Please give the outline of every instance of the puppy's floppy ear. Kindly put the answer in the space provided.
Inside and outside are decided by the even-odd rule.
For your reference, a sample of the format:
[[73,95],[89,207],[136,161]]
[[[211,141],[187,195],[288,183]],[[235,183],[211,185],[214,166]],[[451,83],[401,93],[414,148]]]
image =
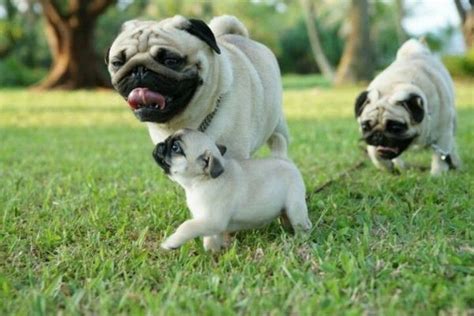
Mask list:
[[207,44],[218,54],[220,54],[220,49],[217,44],[215,37],[213,33],[206,23],[201,20],[195,19],[189,19],[189,23],[183,29],[187,32],[197,37],[203,41]]
[[219,159],[212,155],[212,154],[209,150],[205,150],[207,151],[198,158],[202,159],[204,162],[204,166],[203,171],[207,174],[212,178],[216,178],[221,175],[224,171],[224,169]]
[[111,47],[108,47],[108,48],[105,53],[104,58],[105,64],[108,65],[109,61],[109,56]]
[[362,112],[368,98],[368,91],[362,91],[364,92],[360,93],[358,97],[356,98],[354,111],[355,115],[356,118],[360,116]]
[[227,149],[226,146],[220,144],[216,144],[216,145],[218,148],[222,156],[226,153]]
[[423,120],[424,116],[424,112],[423,100],[421,96],[417,94],[413,93],[411,93],[408,97],[408,98],[400,102],[400,106],[401,104],[411,115],[413,119],[416,123],[419,123]]

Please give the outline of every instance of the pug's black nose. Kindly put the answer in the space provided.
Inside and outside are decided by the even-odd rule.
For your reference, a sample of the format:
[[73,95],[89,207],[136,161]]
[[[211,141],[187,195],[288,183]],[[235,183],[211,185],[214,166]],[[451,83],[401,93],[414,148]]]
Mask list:
[[378,146],[383,144],[385,140],[383,133],[378,131],[373,133],[366,139],[367,143],[374,146]]
[[158,144],[157,144],[153,152],[153,158],[154,156],[155,160],[157,159],[163,159],[165,154],[165,145],[164,143],[160,143]]
[[384,137],[382,133],[375,133],[373,137],[373,142],[377,145],[381,145],[383,143]]
[[133,71],[132,75],[135,79],[140,80],[142,80],[145,76],[147,74],[148,70],[146,67],[142,66],[137,66]]

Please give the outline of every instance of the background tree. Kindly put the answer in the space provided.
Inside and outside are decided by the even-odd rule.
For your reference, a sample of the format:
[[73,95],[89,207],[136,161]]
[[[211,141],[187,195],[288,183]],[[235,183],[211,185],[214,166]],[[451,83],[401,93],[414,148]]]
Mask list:
[[307,28],[308,37],[311,47],[315,61],[317,64],[323,75],[327,80],[332,81],[334,76],[334,71],[331,65],[327,59],[321,43],[317,28],[315,23],[316,19],[314,4],[311,0],[300,0],[301,6],[303,10],[305,21]]
[[464,0],[455,0],[456,7],[458,12],[461,19],[463,33],[465,42],[468,49],[472,48],[474,45],[474,0],[462,1]]
[[396,14],[395,16],[396,20],[395,24],[396,26],[398,38],[398,42],[401,43],[405,42],[408,38],[407,32],[406,31],[403,26],[402,22],[404,17],[406,13],[405,2],[404,0],[395,0]]
[[0,29],[3,30],[2,35],[0,38],[0,58],[3,58],[9,55],[13,49],[16,41],[22,34],[21,30],[18,26],[16,18],[17,14],[17,9],[11,0],[2,0],[5,13],[5,19],[0,22]]
[[53,60],[52,66],[48,75],[39,85],[40,88],[58,88],[69,89],[86,88],[109,85],[109,81],[105,79],[100,70],[98,59],[95,53],[94,46],[94,31],[97,19],[107,8],[117,0],[69,0],[68,3],[58,3],[52,0],[40,0],[42,6],[46,24],[46,33]]
[[368,0],[352,0],[350,10],[350,32],[348,36],[341,61],[338,67],[335,79],[336,84],[352,83],[363,80],[371,80],[375,66],[370,38],[370,33],[368,5]]
[[[49,76],[42,84],[46,86],[69,88],[91,87],[108,83],[109,77],[102,59],[105,52],[120,30],[122,23],[130,19],[140,18],[158,21],[175,14],[198,18],[208,21],[214,16],[222,14],[234,14],[246,25],[252,38],[267,45],[276,55],[283,74],[325,74],[323,62],[316,62],[325,55],[328,65],[334,69],[340,64],[344,49],[349,47],[350,13],[351,2],[346,0],[305,0],[306,2],[283,0],[259,1],[211,0],[202,1],[188,0],[121,0],[102,7],[102,12],[97,12],[93,21],[82,34],[82,39],[63,41],[64,34],[54,34],[55,28],[49,20],[54,19],[54,14],[47,14],[41,7],[42,2],[54,7],[61,18],[56,29],[68,35],[63,29],[73,28],[69,23],[75,24],[74,28],[81,28],[83,14],[90,21],[90,12],[84,12],[84,6],[95,7],[94,3],[106,3],[98,0],[83,1],[77,0],[0,0],[0,87],[11,86],[30,86]],[[370,46],[362,45],[363,55],[369,53],[372,66],[376,69],[382,69],[392,62],[400,43],[404,40],[404,31],[401,22],[403,18],[415,12],[416,3],[399,0],[389,1],[371,1],[369,18]],[[451,43],[450,38],[460,30],[456,28],[444,29],[432,29],[429,34],[418,34],[426,37],[432,49],[442,51]],[[459,69],[472,69],[472,52],[466,61],[451,62]],[[71,64],[53,50],[55,42],[59,43],[57,49],[63,49],[65,55],[73,49]],[[472,8],[468,0],[460,0],[463,16]],[[322,78],[318,81],[329,85],[331,80]],[[47,27],[54,37],[44,35]],[[320,48],[312,49],[311,43],[316,44]],[[320,42],[314,41],[314,32]],[[83,11],[73,10],[74,5]],[[355,62],[359,63],[361,59],[357,57]]]

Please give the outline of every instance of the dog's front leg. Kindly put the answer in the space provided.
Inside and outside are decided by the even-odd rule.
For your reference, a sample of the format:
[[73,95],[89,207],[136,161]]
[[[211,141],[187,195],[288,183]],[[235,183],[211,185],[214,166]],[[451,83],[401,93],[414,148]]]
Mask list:
[[168,237],[161,245],[162,248],[168,250],[175,249],[179,247],[187,241],[193,239],[197,237],[215,235],[224,232],[225,226],[214,223],[211,221],[203,219],[190,219],[181,224],[178,228],[175,233]]
[[369,146],[371,145],[367,146],[367,152],[373,164],[379,169],[383,170],[387,170],[391,172],[393,172],[394,168],[394,165],[392,161],[387,159],[383,159],[378,156],[376,152],[376,147],[374,146]]
[[204,236],[203,239],[203,245],[205,250],[208,251],[216,252],[220,250],[224,245],[224,234],[216,234],[218,235],[208,236]]

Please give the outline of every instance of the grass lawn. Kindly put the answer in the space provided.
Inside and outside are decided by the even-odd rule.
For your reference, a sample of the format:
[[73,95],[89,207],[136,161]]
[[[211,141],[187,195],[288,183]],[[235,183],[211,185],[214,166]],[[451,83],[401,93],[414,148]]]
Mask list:
[[[261,230],[239,233],[228,250],[219,255],[205,253],[198,239],[173,252],[159,250],[160,242],[188,217],[183,191],[163,175],[151,157],[152,145],[145,127],[136,120],[120,97],[110,91],[43,93],[19,90],[0,90],[0,315],[101,314],[143,314],[156,315],[199,314],[304,315],[327,314],[437,314],[465,315],[474,313],[474,93],[473,83],[459,82],[457,86],[459,122],[458,142],[465,169],[439,178],[430,177],[428,171],[408,170],[397,176],[375,170],[368,162],[311,196],[309,201],[310,217],[315,227],[308,239],[296,238],[275,223]],[[284,96],[286,113],[292,137],[290,153],[302,171],[309,192],[366,157],[359,148],[357,128],[353,115],[353,99],[362,88],[297,88],[292,78]],[[407,161],[429,167],[430,152],[408,153]]]

